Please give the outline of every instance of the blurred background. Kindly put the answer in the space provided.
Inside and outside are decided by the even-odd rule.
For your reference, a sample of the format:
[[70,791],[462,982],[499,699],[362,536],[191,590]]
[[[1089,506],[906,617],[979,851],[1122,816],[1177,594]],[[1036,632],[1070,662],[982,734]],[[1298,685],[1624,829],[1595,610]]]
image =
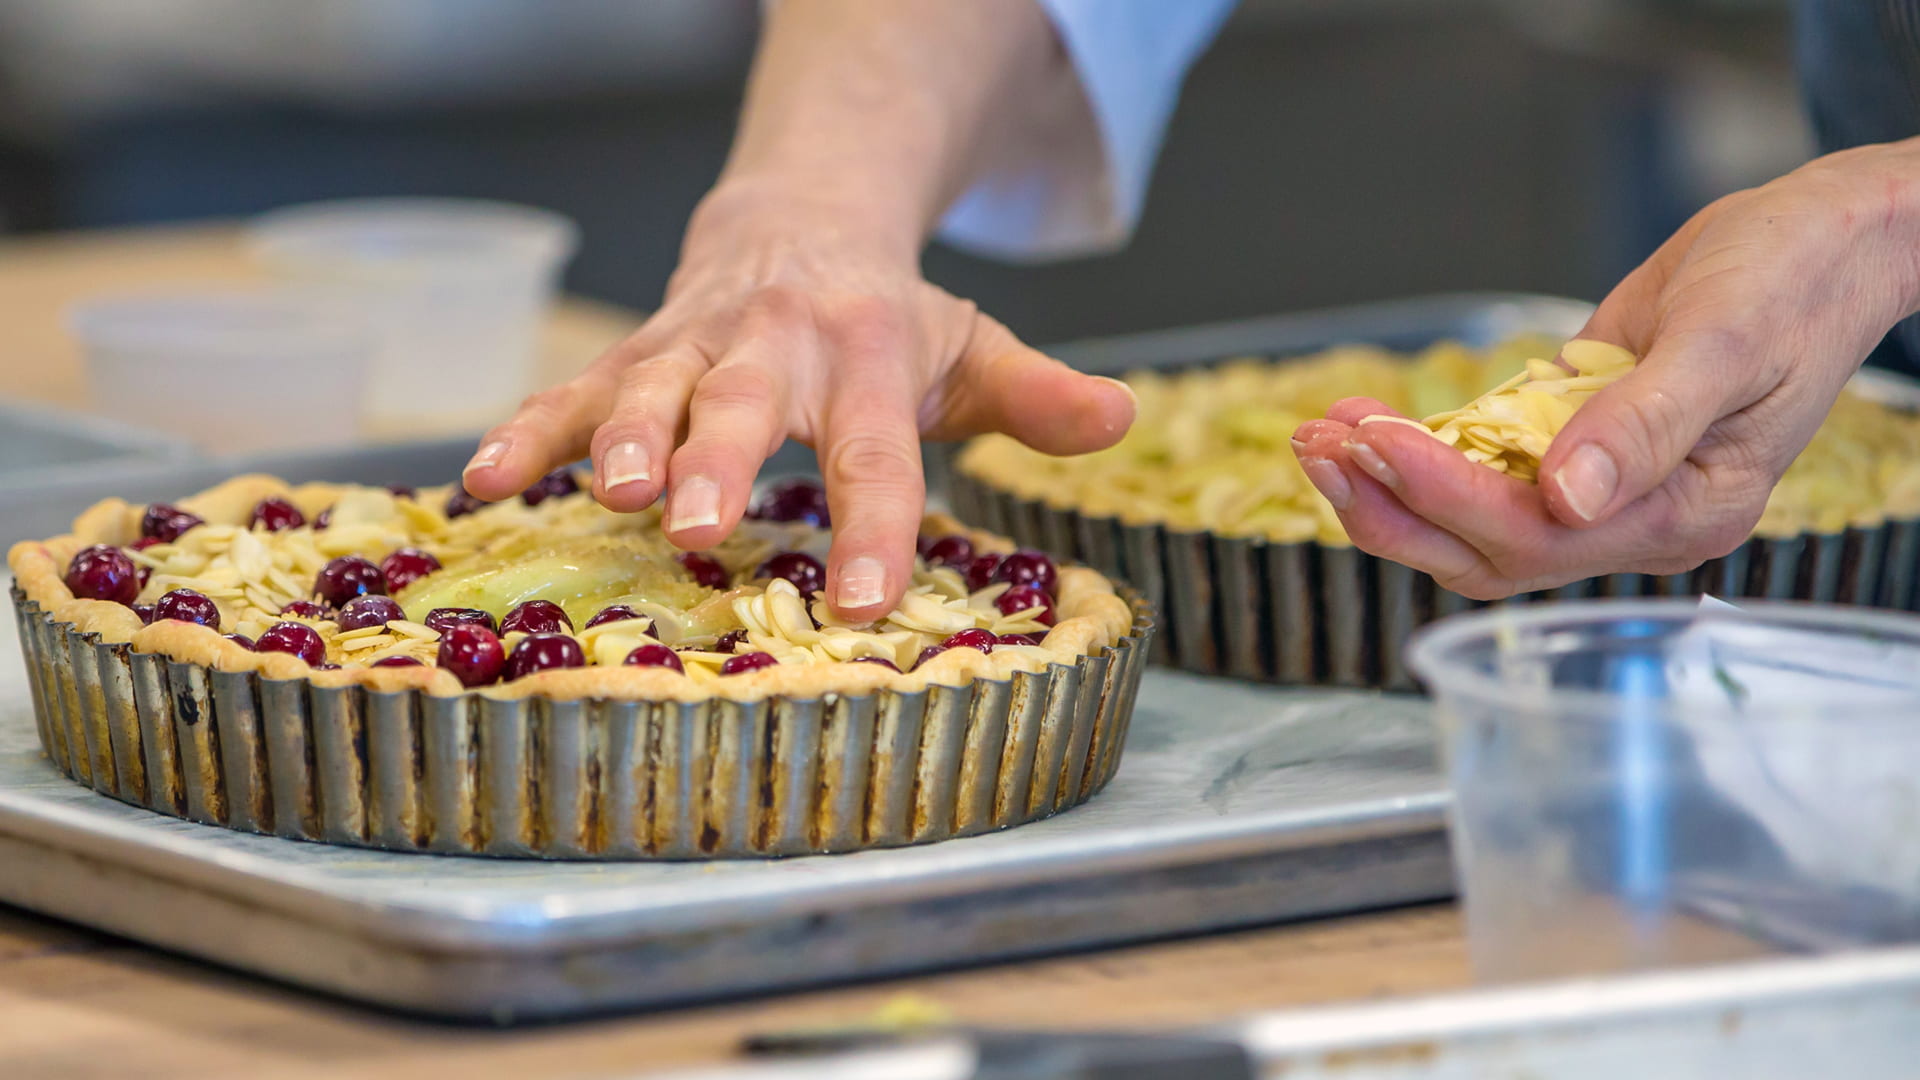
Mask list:
[[[1248,0],[1189,80],[1136,242],[1123,253],[1044,266],[1005,266],[936,248],[926,259],[933,279],[980,302],[1032,340],[1047,341],[1431,291],[1514,288],[1596,298],[1687,215],[1719,193],[1776,175],[1807,157],[1810,147],[1790,66],[1788,0]],[[0,207],[7,233],[239,217],[291,202],[388,193],[480,196],[550,207],[579,221],[584,241],[566,281],[573,292],[643,308],[655,305],[672,266],[684,218],[722,163],[757,20],[751,0],[0,0]]]

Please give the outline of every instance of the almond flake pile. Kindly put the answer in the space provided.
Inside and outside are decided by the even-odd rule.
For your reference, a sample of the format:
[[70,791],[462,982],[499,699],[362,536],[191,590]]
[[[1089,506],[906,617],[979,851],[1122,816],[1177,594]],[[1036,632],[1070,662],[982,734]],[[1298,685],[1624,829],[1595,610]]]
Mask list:
[[1574,339],[1559,351],[1568,368],[1549,359],[1528,358],[1524,370],[1459,409],[1436,413],[1419,422],[1396,416],[1374,415],[1360,422],[1396,422],[1429,432],[1444,443],[1459,448],[1470,461],[1523,480],[1536,481],[1540,462],[1558,434],[1585,400],[1632,369],[1637,359],[1629,350],[1602,342]]

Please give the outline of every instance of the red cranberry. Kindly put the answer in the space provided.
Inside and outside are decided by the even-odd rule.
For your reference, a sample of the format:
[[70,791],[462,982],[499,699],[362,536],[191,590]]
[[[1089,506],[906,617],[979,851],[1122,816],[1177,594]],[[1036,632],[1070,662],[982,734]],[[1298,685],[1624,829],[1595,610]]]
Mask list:
[[1031,634],[1003,634],[995,637],[996,645],[1035,646],[1040,645],[1040,639]]
[[137,577],[140,589],[144,589],[149,582],[152,572],[150,567],[143,566],[136,564],[136,569]]
[[154,621],[155,613],[155,605],[144,603],[135,603],[130,606],[134,613],[139,617],[143,624],[150,624]]
[[563,633],[537,633],[524,638],[516,645],[507,661],[507,678],[511,680],[542,671],[586,666],[586,658],[579,641]]
[[152,537],[161,542],[173,543],[185,532],[204,523],[203,518],[165,503],[150,504],[143,515],[141,526],[141,536]]
[[1041,609],[1038,619],[1043,625],[1053,626],[1056,618],[1051,597],[1033,584],[1020,584],[1012,586],[995,599],[995,607],[1004,615],[1011,616],[1037,607]]
[[292,622],[280,622],[262,633],[255,644],[255,650],[259,652],[280,652],[296,656],[313,666],[325,662],[325,644],[318,632],[303,624]]
[[786,580],[793,584],[803,597],[810,597],[823,587],[825,573],[823,564],[813,556],[800,552],[784,552],[769,559],[759,568],[758,577]]
[[773,655],[763,652],[750,652],[729,657],[720,667],[720,674],[728,676],[775,666],[779,663]]
[[309,600],[295,600],[283,607],[279,614],[288,618],[313,620],[317,621],[330,618],[331,614],[323,605]]
[[999,556],[988,553],[976,556],[965,564],[964,575],[968,589],[975,591],[982,589],[993,583],[994,575],[1003,559]]
[[[589,629],[608,623],[645,618],[642,614],[628,605],[611,605],[598,612],[587,621],[585,628]],[[658,637],[657,626],[649,619],[644,632],[649,636]]]
[[990,631],[978,627],[957,632],[944,640],[941,644],[947,648],[972,648],[984,653],[991,653],[996,639]]
[[130,549],[136,551],[143,551],[162,542],[157,537],[149,536],[142,536],[129,545]]
[[579,490],[577,482],[569,469],[563,467],[547,474],[523,491],[521,497],[527,506],[536,506],[548,498],[573,494]]
[[570,619],[559,605],[547,600],[531,600],[514,607],[500,621],[500,634],[519,632],[531,634],[561,633],[571,631],[573,627]]
[[964,569],[971,563],[974,557],[973,544],[966,536],[950,535],[939,539],[929,544],[923,557],[929,565],[941,565]]
[[126,553],[115,547],[102,544],[84,548],[72,558],[65,576],[65,582],[70,591],[78,598],[102,600],[131,605],[137,596],[141,587],[137,567]]
[[389,593],[397,593],[414,582],[440,569],[442,564],[432,554],[416,548],[401,548],[391,553],[382,560],[380,567]]
[[336,619],[339,629],[344,632],[378,626],[383,627],[389,622],[404,619],[405,615],[399,604],[387,596],[365,595],[350,600],[340,611]]
[[317,515],[312,524],[312,528],[316,531],[324,531],[330,528],[334,507],[327,507]]
[[820,528],[830,527],[830,515],[826,494],[816,481],[806,478],[792,478],[775,484],[757,500],[749,516],[755,519],[779,522],[801,522]]
[[260,527],[272,533],[306,525],[306,518],[296,506],[282,498],[272,497],[263,500],[253,508],[248,527]]
[[[393,497],[413,500],[417,498],[417,492],[415,488],[410,486],[397,484],[390,484],[385,488]],[[397,657],[393,659],[406,659]],[[400,665],[387,665],[391,667]]]
[[916,659],[914,666],[915,670],[924,665],[932,658],[947,651],[947,647],[943,645],[934,645],[924,648]]
[[993,581],[1019,585],[1028,584],[1036,586],[1048,595],[1052,595],[1057,589],[1057,571],[1052,560],[1044,554],[1030,549],[1022,549],[1007,556],[995,571]]
[[220,625],[220,611],[211,599],[194,590],[181,588],[170,591],[161,596],[154,606],[154,620],[175,620],[203,625],[217,630]]
[[745,629],[735,629],[720,636],[711,651],[722,653],[732,653],[740,644],[746,640],[747,635]]
[[417,667],[424,666],[423,662],[412,656],[396,655],[386,657],[373,662],[369,667]]
[[226,640],[235,643],[250,651],[256,651],[256,643],[253,639],[238,633],[230,633],[222,636]]
[[481,627],[491,632],[495,630],[495,620],[491,614],[482,610],[470,608],[448,608],[435,608],[425,617],[424,624],[444,635],[454,627],[464,625]]
[[709,556],[695,552],[684,552],[676,557],[680,565],[687,570],[697,584],[716,590],[727,590],[731,585],[730,576],[723,565]]
[[448,498],[444,511],[446,517],[452,519],[471,514],[486,505],[483,501],[465,491],[463,488],[456,488]]
[[438,653],[438,665],[452,673],[464,686],[472,687],[487,685],[497,681],[506,665],[505,651],[498,637],[489,628],[473,625],[458,625],[447,630],[441,638]]
[[664,667],[680,672],[685,672],[683,662],[673,650],[662,644],[644,644],[632,650],[623,661],[624,666],[655,667]]
[[865,656],[853,658],[849,662],[855,663],[866,663],[882,666],[891,671],[898,673],[900,669],[890,660],[877,656]]

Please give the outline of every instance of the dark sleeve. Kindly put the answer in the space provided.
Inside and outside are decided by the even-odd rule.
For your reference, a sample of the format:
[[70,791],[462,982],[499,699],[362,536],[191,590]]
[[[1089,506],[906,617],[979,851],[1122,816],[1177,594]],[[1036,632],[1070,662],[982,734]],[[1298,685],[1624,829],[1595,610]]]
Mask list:
[[[1813,130],[1823,153],[1866,144],[1895,141],[1920,135],[1920,0],[1799,0],[1796,23],[1796,58]],[[1868,363],[1920,375],[1920,318],[1910,318],[1895,328],[1869,358]]]

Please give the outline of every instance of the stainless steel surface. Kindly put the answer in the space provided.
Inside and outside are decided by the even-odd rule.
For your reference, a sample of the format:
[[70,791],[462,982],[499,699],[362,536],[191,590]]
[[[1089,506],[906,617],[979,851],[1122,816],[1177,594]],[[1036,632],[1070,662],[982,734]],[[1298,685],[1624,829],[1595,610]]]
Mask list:
[[1015,826],[1075,807],[1102,790],[1117,768],[1152,629],[1152,615],[1131,592],[1135,624],[1113,648],[1035,673],[903,693],[687,703],[492,699],[479,694],[376,693],[214,670],[108,644],[61,622],[12,589],[42,747],[75,781],[148,809],[251,832],[387,849],[562,859],[790,855],[925,843]]
[[[1185,670],[1287,684],[1309,683],[1410,689],[1416,684],[1400,653],[1410,630],[1451,613],[1481,605],[1438,586],[1429,576],[1352,548],[1235,538],[1087,515],[1015,496],[955,472],[948,480],[949,495],[961,517],[1014,538],[1079,560],[1138,586],[1161,615],[1154,659]],[[1337,309],[1072,344],[1052,351],[1082,369],[1119,373],[1144,367],[1171,371],[1244,355],[1283,357],[1355,341],[1411,350],[1445,338],[1485,346],[1526,331],[1569,336],[1578,331],[1592,307],[1576,301],[1508,294],[1460,294]],[[1892,521],[1879,526],[1777,539],[1759,538],[1688,573],[1661,576],[1615,573],[1509,601],[1712,594],[1727,598],[1801,599],[1908,609],[1920,608],[1920,521]],[[1920,386],[1886,373],[1866,372],[1854,384],[1864,393],[1889,404],[1920,408]]]
[[[1428,709],[1422,700],[1388,695],[1284,691],[1155,671],[1141,686],[1124,765],[1103,794],[1070,813],[1014,829],[921,847],[785,859],[694,862],[542,862],[383,852],[240,833],[140,810],[73,783],[39,752],[26,673],[16,660],[15,620],[4,621],[0,638],[0,899],[248,970],[382,1004],[442,1015],[504,1019],[653,1005],[1026,955],[1443,897],[1452,891]],[[173,798],[191,817],[215,790],[188,771]],[[75,747],[93,762],[114,733],[86,727]],[[124,778],[93,774],[109,790]],[[154,688],[136,681],[134,699]]]

